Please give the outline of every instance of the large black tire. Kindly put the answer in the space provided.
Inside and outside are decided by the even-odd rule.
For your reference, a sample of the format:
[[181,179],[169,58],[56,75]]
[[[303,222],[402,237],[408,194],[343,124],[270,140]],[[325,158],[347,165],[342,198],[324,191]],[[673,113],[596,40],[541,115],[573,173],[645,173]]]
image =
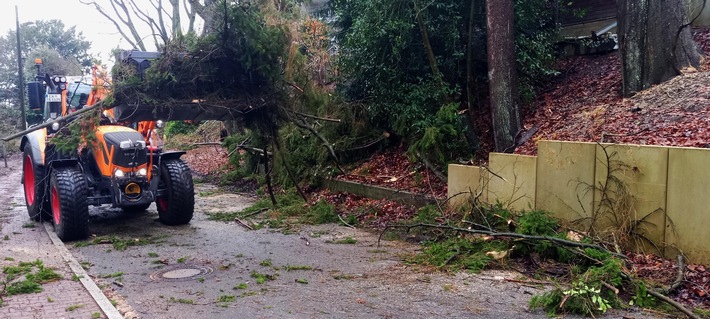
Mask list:
[[88,185],[80,169],[76,167],[61,167],[52,170],[50,181],[50,199],[53,221],[55,232],[60,239],[64,241],[83,239],[89,236],[88,226],[89,218],[89,212],[87,199],[88,193]]
[[148,209],[151,204],[152,203],[146,203],[146,204],[130,206],[125,206],[120,208],[125,212],[130,213],[137,213],[142,212]]
[[22,180],[26,204],[29,217],[33,220],[40,221],[45,217],[49,217],[49,200],[47,196],[47,180],[45,174],[44,168],[35,164],[32,152],[32,145],[28,142],[23,149],[23,171]]
[[159,189],[164,190],[164,195],[156,198],[156,204],[159,215],[159,220],[166,225],[180,225],[189,223],[193,216],[194,208],[194,187],[190,169],[185,162],[179,159],[170,159],[162,162],[161,167],[159,185]]

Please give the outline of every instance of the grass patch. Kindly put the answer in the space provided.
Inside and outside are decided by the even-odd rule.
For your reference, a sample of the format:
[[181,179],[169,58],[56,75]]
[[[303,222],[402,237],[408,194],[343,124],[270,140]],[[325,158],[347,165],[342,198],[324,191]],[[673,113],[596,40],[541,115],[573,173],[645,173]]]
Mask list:
[[224,192],[224,190],[218,189],[214,190],[200,192],[199,191],[198,196],[203,197],[208,197],[216,195],[223,194]]
[[[155,236],[149,235],[145,237],[141,238],[121,238],[117,236],[101,236],[89,241],[84,241],[78,242],[73,245],[76,247],[84,247],[92,245],[111,244],[114,250],[123,251],[132,246],[144,246],[146,245],[162,243],[169,235],[162,234]],[[107,252],[111,252],[108,249]]]
[[241,283],[233,287],[234,290],[243,290],[248,288],[248,284],[246,283]]
[[70,312],[83,307],[85,306],[82,304],[73,304],[75,305],[71,305],[65,309],[68,312]]
[[4,235],[3,240],[8,241],[10,240],[10,237],[8,235]]
[[95,312],[93,313],[92,314],[92,318],[101,318],[102,316],[103,315],[99,312]]
[[269,267],[273,266],[273,263],[271,259],[267,259],[260,262],[260,265],[265,267]]
[[342,239],[337,240],[333,241],[326,241],[326,243],[341,244],[356,244],[357,242],[357,240],[349,236]]
[[477,273],[486,268],[494,259],[485,253],[495,251],[506,251],[508,246],[506,242],[498,240],[487,241],[483,240],[474,240],[459,238],[453,238],[440,242],[426,243],[421,253],[407,260],[410,262],[420,264],[431,265],[442,269],[454,271],[467,270]]
[[307,284],[309,283],[306,279],[300,278],[296,279],[295,278],[295,282],[301,284]]
[[232,295],[222,295],[217,298],[217,302],[220,303],[226,303],[233,302],[236,300],[236,296]]
[[170,297],[169,301],[175,303],[188,304],[193,305],[191,304],[195,304],[195,301],[191,299],[187,299]]
[[184,256],[182,257],[181,257],[177,259],[177,263],[185,263],[185,260],[186,262],[189,258],[188,256]]
[[155,258],[159,257],[159,254],[158,254],[154,252],[150,252],[146,255],[151,258]]
[[2,276],[0,279],[0,301],[5,296],[9,296],[23,294],[39,293],[43,290],[41,286],[43,284],[61,279],[60,275],[50,268],[45,267],[41,260],[36,260],[32,262],[21,262],[16,265],[3,267]]
[[208,216],[208,220],[227,222],[231,222],[235,220],[237,218],[243,216],[243,212],[218,212],[214,213],[209,213]]
[[37,225],[33,222],[27,222],[22,225],[22,228],[35,228],[36,226]]
[[287,271],[291,271],[306,270],[312,270],[313,268],[313,267],[305,265],[287,265],[283,268]]
[[14,261],[15,259],[11,257],[5,257],[4,260],[7,261]]
[[336,208],[324,200],[320,200],[315,204],[309,207],[308,208],[305,215],[302,220],[304,222],[310,224],[320,224],[333,223],[338,221],[338,217],[336,213]]
[[117,273],[105,274],[101,274],[97,276],[100,278],[116,278],[121,277],[125,274],[122,272],[115,272]]
[[268,281],[275,280],[277,276],[278,275],[262,274],[255,271],[254,270],[251,274],[251,278],[255,278],[255,282],[258,284],[264,284],[268,279]]
[[351,280],[355,278],[355,276],[354,275],[346,274],[336,274],[338,275],[333,275],[333,279],[338,280]]

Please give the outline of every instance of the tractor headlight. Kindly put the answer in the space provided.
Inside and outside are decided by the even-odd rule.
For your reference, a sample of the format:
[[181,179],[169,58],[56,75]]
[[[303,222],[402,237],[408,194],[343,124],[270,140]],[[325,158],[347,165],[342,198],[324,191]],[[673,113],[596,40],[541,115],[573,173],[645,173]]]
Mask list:
[[146,176],[147,174],[147,170],[144,168],[142,168],[138,170],[137,173],[138,176]]
[[163,128],[164,126],[164,121],[160,120],[156,121],[156,126],[159,128]]
[[126,175],[125,174],[122,170],[118,169],[116,169],[114,173],[114,177],[118,178],[122,178]]
[[51,125],[51,129],[54,131],[58,131],[60,127],[60,124],[57,122],[56,122]]

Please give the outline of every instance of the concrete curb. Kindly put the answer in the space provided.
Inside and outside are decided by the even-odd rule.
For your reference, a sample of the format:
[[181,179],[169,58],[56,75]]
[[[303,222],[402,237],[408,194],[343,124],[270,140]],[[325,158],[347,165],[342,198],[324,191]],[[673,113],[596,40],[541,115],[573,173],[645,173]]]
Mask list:
[[124,319],[123,315],[117,310],[106,296],[102,292],[75,258],[71,254],[54,232],[51,225],[44,223],[44,227],[53,244],[58,250],[61,255],[72,271],[79,279],[82,284],[97,304],[107,317],[109,319]]

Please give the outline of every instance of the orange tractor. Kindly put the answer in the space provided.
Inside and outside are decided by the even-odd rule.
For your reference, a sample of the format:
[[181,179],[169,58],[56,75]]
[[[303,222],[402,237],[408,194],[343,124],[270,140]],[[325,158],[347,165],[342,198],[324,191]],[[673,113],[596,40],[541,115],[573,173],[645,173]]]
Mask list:
[[[144,211],[155,201],[160,222],[169,225],[188,224],[194,215],[194,188],[190,169],[180,157],[186,152],[163,152],[154,133],[154,128],[161,125],[159,121],[118,122],[114,117],[113,108],[102,112],[100,123],[89,128],[93,137],[75,149],[67,150],[57,146],[57,142],[66,134],[67,126],[78,118],[69,115],[97,104],[107,97],[109,87],[105,72],[95,67],[92,74],[92,84],[70,81],[64,76],[41,75],[41,61],[37,60],[37,81],[27,83],[30,109],[40,110],[47,125],[23,136],[21,142],[20,149],[23,153],[23,183],[27,209],[30,217],[35,220],[47,218],[53,222],[56,233],[61,240],[72,240],[86,238],[89,234],[89,206],[109,204],[129,212]],[[143,54],[154,58],[158,55],[135,51],[137,55]]]

